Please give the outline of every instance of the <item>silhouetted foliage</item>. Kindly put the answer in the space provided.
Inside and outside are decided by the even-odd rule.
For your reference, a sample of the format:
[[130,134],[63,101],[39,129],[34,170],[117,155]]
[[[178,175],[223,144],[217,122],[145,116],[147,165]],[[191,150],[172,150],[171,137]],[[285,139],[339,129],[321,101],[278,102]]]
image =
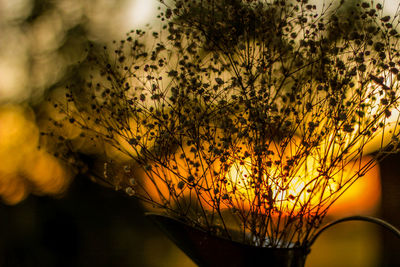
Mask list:
[[[107,153],[123,155],[130,160],[119,164],[116,159],[106,162],[102,179],[116,188],[138,198],[171,215],[212,233],[259,246],[278,247],[305,246],[319,226],[328,209],[343,192],[387,154],[397,150],[399,89],[398,81],[399,54],[397,26],[399,18],[382,15],[382,6],[364,2],[349,9],[351,16],[340,12],[343,3],[333,3],[319,8],[304,1],[291,2],[270,0],[176,1],[166,5],[159,16],[164,23],[162,31],[144,30],[131,31],[125,39],[99,53],[99,47],[95,45],[88,50],[90,63],[93,73],[83,86],[71,86],[67,89],[65,101],[57,103],[57,109],[65,116],[64,121],[53,121],[55,127],[63,130],[63,123],[76,125],[82,132],[80,137],[105,148]],[[367,162],[362,162],[371,142],[378,142],[380,147]],[[240,230],[241,236],[234,236],[232,229]],[[59,135],[57,128],[51,135]]]

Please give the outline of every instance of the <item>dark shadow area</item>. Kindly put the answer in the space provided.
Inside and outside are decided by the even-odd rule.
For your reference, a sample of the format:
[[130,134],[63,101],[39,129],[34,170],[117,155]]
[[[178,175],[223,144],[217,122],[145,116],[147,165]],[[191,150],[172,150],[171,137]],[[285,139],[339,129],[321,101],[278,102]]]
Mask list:
[[[385,159],[381,164],[382,192],[381,217],[396,227],[400,227],[400,154],[394,154]],[[400,240],[390,232],[382,230],[382,240],[383,244],[382,249],[382,266],[400,266],[400,259],[399,255],[400,251]]]
[[[38,266],[42,267],[53,266],[154,266],[154,258],[161,259],[177,251],[166,237],[165,238],[154,225],[144,217],[139,203],[113,191],[94,184],[87,179],[78,177],[72,185],[67,195],[61,199],[31,196],[21,203],[15,206],[0,205],[0,266]],[[149,239],[153,244],[155,250],[150,252]]]

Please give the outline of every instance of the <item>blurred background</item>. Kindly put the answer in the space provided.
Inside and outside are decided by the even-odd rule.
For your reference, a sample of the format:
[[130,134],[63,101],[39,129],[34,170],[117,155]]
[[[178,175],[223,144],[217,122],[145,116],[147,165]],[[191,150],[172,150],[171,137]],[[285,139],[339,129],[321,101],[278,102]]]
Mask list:
[[[86,54],[85,49],[89,43],[108,44],[114,40],[123,39],[128,31],[142,27],[149,23],[157,27],[155,20],[159,4],[153,0],[0,0],[0,227],[0,266],[195,266],[192,262],[169,241],[153,224],[144,218],[141,206],[135,200],[93,183],[83,175],[76,176],[68,167],[50,152],[56,148],[42,139],[40,133],[48,124],[47,115],[52,110],[47,99],[60,93],[68,84],[80,82],[80,74],[84,71]],[[350,222],[335,227],[321,235],[309,256],[306,266],[400,266],[399,249],[400,241],[380,228],[363,222]],[[378,216],[400,228],[400,155],[392,155],[356,184],[335,206],[329,214],[329,220],[356,214]],[[397,10],[398,0],[385,1],[385,12],[392,15]]]

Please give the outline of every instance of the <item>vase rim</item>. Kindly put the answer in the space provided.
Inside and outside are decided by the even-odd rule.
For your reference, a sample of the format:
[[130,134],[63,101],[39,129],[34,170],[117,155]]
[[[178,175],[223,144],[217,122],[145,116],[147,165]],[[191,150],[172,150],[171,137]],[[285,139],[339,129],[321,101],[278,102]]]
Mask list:
[[309,250],[309,246],[305,246],[283,247],[277,247],[257,246],[240,242],[235,240],[231,240],[225,237],[215,235],[206,231],[203,229],[189,225],[186,223],[180,220],[179,219],[168,215],[155,212],[146,212],[144,216],[154,219],[158,222],[160,222],[160,218],[163,220],[175,221],[174,222],[203,233],[213,238],[219,239],[227,241],[232,242],[238,245],[254,249],[264,249],[273,250],[286,251],[284,250],[291,251],[307,251]]

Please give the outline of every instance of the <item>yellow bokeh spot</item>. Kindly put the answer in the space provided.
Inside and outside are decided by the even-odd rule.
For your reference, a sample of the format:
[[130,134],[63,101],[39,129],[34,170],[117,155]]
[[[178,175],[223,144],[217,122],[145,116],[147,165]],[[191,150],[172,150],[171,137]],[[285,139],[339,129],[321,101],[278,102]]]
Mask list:
[[38,149],[39,143],[39,131],[34,121],[34,116],[32,111],[27,108],[19,106],[5,106],[0,108],[0,160],[3,164],[0,164],[0,197],[6,204],[16,204],[24,199],[29,193],[33,193],[41,195],[46,194],[57,195],[63,193],[67,187],[70,181],[70,176],[65,170],[60,162],[46,151]]

